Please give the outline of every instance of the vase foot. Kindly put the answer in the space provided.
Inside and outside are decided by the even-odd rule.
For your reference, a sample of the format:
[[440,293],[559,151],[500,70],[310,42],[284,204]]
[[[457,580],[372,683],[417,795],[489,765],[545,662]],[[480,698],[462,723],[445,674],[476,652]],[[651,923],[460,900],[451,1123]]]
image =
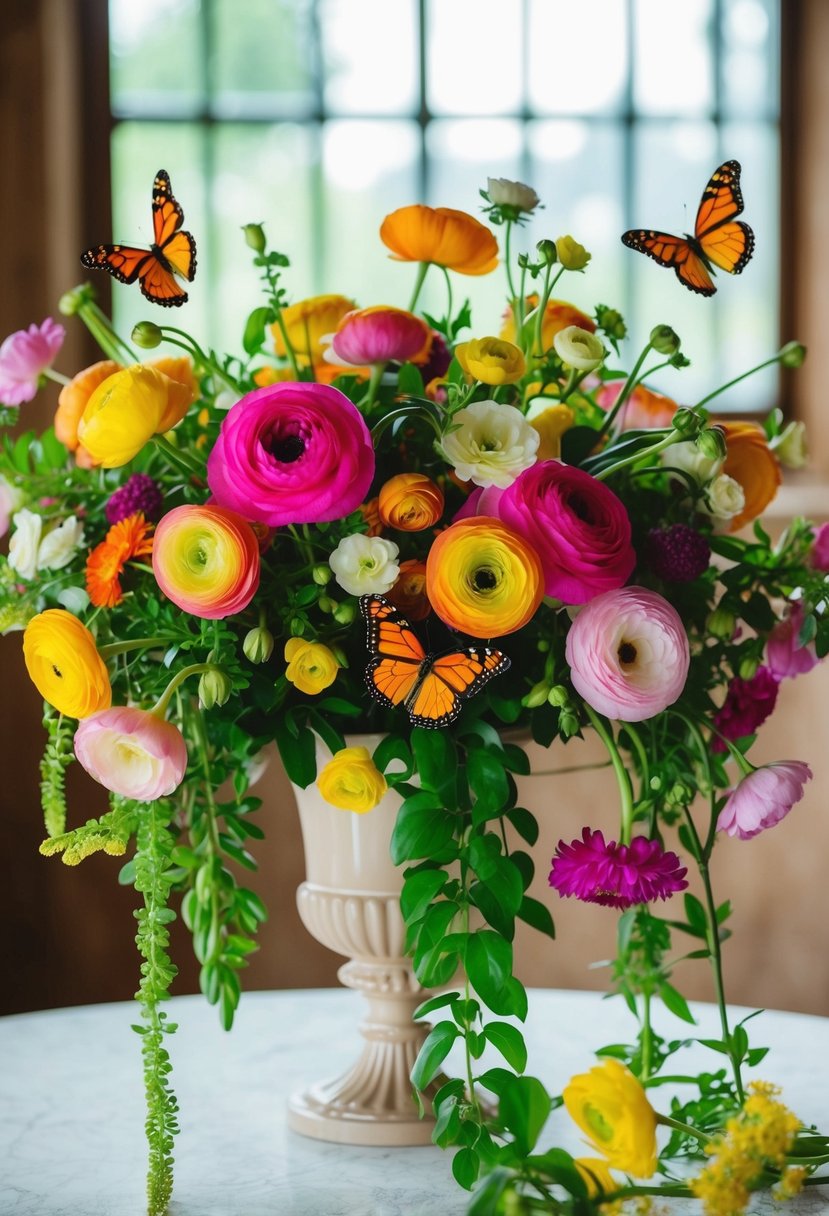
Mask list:
[[374,1147],[401,1147],[430,1145],[434,1120],[427,1117],[419,1119],[413,1098],[410,1102],[411,1109],[395,1110],[368,1107],[357,1102],[345,1100],[342,1093],[344,1078],[335,1081],[319,1083],[291,1096],[288,1106],[288,1125],[294,1131],[305,1136],[334,1143]]

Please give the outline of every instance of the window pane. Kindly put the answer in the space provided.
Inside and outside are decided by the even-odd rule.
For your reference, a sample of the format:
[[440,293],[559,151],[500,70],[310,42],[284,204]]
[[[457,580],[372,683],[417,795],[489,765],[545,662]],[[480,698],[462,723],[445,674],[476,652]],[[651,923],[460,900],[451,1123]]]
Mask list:
[[779,37],[777,0],[724,0],[722,28],[723,46],[723,100],[726,113],[732,116],[775,116],[779,105],[778,90]]
[[433,112],[443,114],[478,114],[517,113],[522,106],[522,2],[517,0],[428,0],[426,23],[428,90],[428,106]]
[[333,113],[414,115],[418,109],[418,64],[419,38],[414,0],[322,0],[319,17],[324,67],[324,95],[327,109]]
[[204,51],[199,0],[109,0],[111,97],[113,113],[126,115],[135,114],[151,117],[185,117],[197,114],[205,105]]
[[554,48],[580,47],[585,35],[585,13],[580,5],[551,4],[549,0],[530,0],[529,57],[529,99],[531,108],[541,113],[578,114],[601,113],[618,109],[624,101],[628,60],[626,5],[618,0],[593,0],[590,10],[590,40],[589,53],[554,52]]
[[221,117],[230,119],[248,116],[281,117],[301,116],[313,112],[315,100],[312,66],[314,59],[310,0],[245,0],[241,6],[237,0],[202,0],[209,3],[212,57],[213,111]]
[[715,98],[712,29],[713,19],[713,0],[685,0],[681,3],[667,3],[663,0],[634,0],[634,96],[636,108],[645,114],[685,116],[714,112]]
[[[200,340],[207,341],[209,336],[208,323],[215,303],[208,288],[205,262],[210,256],[204,186],[205,142],[203,129],[196,124],[179,123],[123,122],[114,129],[112,140],[113,205],[112,241],[149,246],[153,239],[151,212],[152,187],[155,175],[161,167],[169,172],[174,193],[184,210],[184,227],[196,237],[198,266],[195,281],[187,287],[190,300],[178,309],[164,309],[144,299],[137,283],[127,286],[113,282],[113,314],[117,331],[128,340],[135,322],[148,318],[159,324],[182,324]],[[90,244],[110,240],[108,234],[90,234]]]

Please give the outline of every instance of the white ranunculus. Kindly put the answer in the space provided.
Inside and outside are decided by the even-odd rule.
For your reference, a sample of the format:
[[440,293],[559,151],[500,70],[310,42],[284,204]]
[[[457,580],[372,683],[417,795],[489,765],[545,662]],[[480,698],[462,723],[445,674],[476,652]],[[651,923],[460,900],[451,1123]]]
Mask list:
[[539,205],[539,197],[533,188],[522,183],[502,178],[494,178],[488,177],[487,192],[490,203],[514,207],[526,213],[530,213]]
[[703,500],[699,504],[699,508],[716,519],[726,521],[732,519],[745,508],[745,496],[742,486],[733,478],[725,474],[718,474],[707,486]]
[[6,478],[0,475],[0,537],[4,536],[8,530],[11,517],[21,506],[24,498],[22,491],[8,482]]
[[396,559],[400,550],[396,544],[381,537],[371,537],[360,533],[343,538],[330,556],[329,562],[337,583],[348,593],[357,596],[368,594],[382,594],[391,589],[399,574],[399,565]]
[[13,518],[14,531],[9,541],[8,564],[22,579],[29,580],[34,579],[38,566],[38,553],[42,530],[42,516],[25,508],[16,513]]
[[660,455],[663,466],[680,469],[692,476],[699,485],[705,484],[714,478],[720,473],[724,462],[722,458],[712,458],[702,453],[694,441],[682,441],[672,445]]
[[772,448],[783,466],[790,469],[800,469],[806,465],[808,458],[808,452],[805,423],[800,421],[789,423],[781,433]]
[[37,570],[54,570],[61,569],[70,563],[77,549],[84,541],[83,525],[73,514],[42,538],[37,555]]
[[556,352],[563,363],[579,371],[586,372],[597,369],[604,360],[606,352],[601,340],[594,334],[575,325],[565,327],[554,335],[553,344]]
[[442,439],[443,452],[461,481],[470,481],[481,487],[495,486],[506,489],[522,471],[535,463],[541,437],[516,407],[491,400],[475,402],[456,413],[451,420],[456,428]]

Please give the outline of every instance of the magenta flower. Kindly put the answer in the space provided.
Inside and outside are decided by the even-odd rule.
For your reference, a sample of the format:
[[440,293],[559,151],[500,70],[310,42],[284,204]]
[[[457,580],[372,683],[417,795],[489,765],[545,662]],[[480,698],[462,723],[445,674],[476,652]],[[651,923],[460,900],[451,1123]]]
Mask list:
[[334,357],[333,361],[359,366],[373,364],[381,364],[391,361],[403,363],[420,355],[425,357],[431,345],[431,331],[424,321],[407,311],[387,306],[376,306],[349,313],[344,317],[333,337],[330,349]]
[[183,736],[175,725],[146,710],[127,707],[113,707],[95,713],[81,721],[75,733],[74,748],[77,759],[93,778],[112,792],[137,801],[151,801],[171,794],[180,784],[187,766],[187,751]]
[[134,472],[127,481],[112,494],[105,506],[105,514],[108,522],[113,525],[133,514],[141,512],[147,520],[156,520],[161,513],[163,498],[160,487],[149,475]]
[[756,769],[743,778],[731,793],[718,818],[717,828],[733,837],[748,839],[780,822],[803,796],[805,783],[814,775],[806,763],[798,761],[785,761],[770,764]]
[[50,367],[60,350],[65,337],[65,328],[48,317],[40,326],[33,324],[26,330],[17,331],[6,338],[0,347],[0,402],[8,406],[18,406],[31,400],[36,396],[40,376]]
[[814,568],[829,573],[829,521],[819,526],[814,533],[814,540],[810,556],[811,564]]
[[690,582],[701,576],[708,568],[711,555],[710,545],[704,536],[693,528],[685,524],[678,523],[668,527],[651,529],[648,534],[646,552],[648,564],[658,577],[668,582]]
[[228,412],[207,463],[207,481],[217,504],[232,509],[247,520],[273,526],[328,521],[345,517],[363,502],[374,475],[375,459],[370,433],[357,407],[339,390],[322,384],[289,382],[268,386],[245,395]]
[[632,586],[606,592],[592,600],[576,616],[566,639],[566,657],[575,689],[594,710],[611,718],[630,722],[641,721],[652,717],[677,700],[684,688],[690,661],[688,638],[681,620],[675,609],[660,595],[644,588]]
[[524,470],[505,490],[498,504],[498,515],[506,524],[525,538],[540,556],[545,577],[545,593],[570,605],[584,604],[598,594],[623,586],[635,567],[636,557],[631,541],[631,526],[624,504],[606,485],[580,469],[549,460],[539,462]]
[[804,617],[803,605],[797,601],[789,605],[786,617],[777,624],[768,637],[766,649],[766,662],[773,675],[779,679],[794,677],[812,670],[819,662],[813,642],[803,646],[798,644],[798,638]]
[[[779,681],[767,667],[761,666],[749,681],[736,676],[729,684],[725,701],[714,717],[714,726],[729,741],[734,742],[754,733],[772,713],[775,707],[779,690]],[[727,746],[716,736],[711,743],[712,752],[723,753]]]
[[672,852],[665,852],[659,842],[642,836],[634,838],[629,845],[605,842],[602,832],[584,827],[581,840],[573,840],[569,845],[562,841],[558,843],[548,882],[564,897],[574,896],[581,901],[622,908],[659,899],[665,900],[688,885],[685,879],[687,869],[681,866],[678,856]]

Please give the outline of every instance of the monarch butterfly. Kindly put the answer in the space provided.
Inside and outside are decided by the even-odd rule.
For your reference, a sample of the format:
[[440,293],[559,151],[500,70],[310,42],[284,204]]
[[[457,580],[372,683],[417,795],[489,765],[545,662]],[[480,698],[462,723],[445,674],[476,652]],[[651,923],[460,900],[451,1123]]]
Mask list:
[[696,218],[694,236],[687,234],[681,237],[658,231],[637,229],[625,232],[621,239],[625,245],[656,260],[660,265],[674,269],[681,282],[689,289],[704,296],[712,296],[716,291],[711,275],[714,266],[733,274],[741,273],[753,254],[755,244],[754,231],[745,223],[734,218],[743,212],[743,199],[740,187],[741,165],[735,160],[729,160],[721,165],[712,175],[702,195]]
[[183,210],[173,195],[168,172],[160,170],[153,181],[152,214],[154,241],[149,249],[126,245],[98,245],[81,254],[81,263],[88,269],[105,269],[119,282],[130,284],[138,280],[143,295],[151,301],[165,307],[179,306],[187,301],[188,295],[177,283],[175,274],[189,281],[194,280],[196,268],[196,242],[191,233],[180,230],[184,219]]
[[460,714],[463,701],[476,693],[492,678],[508,669],[511,660],[499,650],[478,646],[448,651],[438,655],[427,654],[408,622],[389,601],[378,595],[365,595],[360,600],[361,611],[367,622],[367,640],[372,656],[366,671],[366,682],[370,693],[382,706],[391,707],[403,704],[413,725],[428,728],[440,728],[449,724]]

